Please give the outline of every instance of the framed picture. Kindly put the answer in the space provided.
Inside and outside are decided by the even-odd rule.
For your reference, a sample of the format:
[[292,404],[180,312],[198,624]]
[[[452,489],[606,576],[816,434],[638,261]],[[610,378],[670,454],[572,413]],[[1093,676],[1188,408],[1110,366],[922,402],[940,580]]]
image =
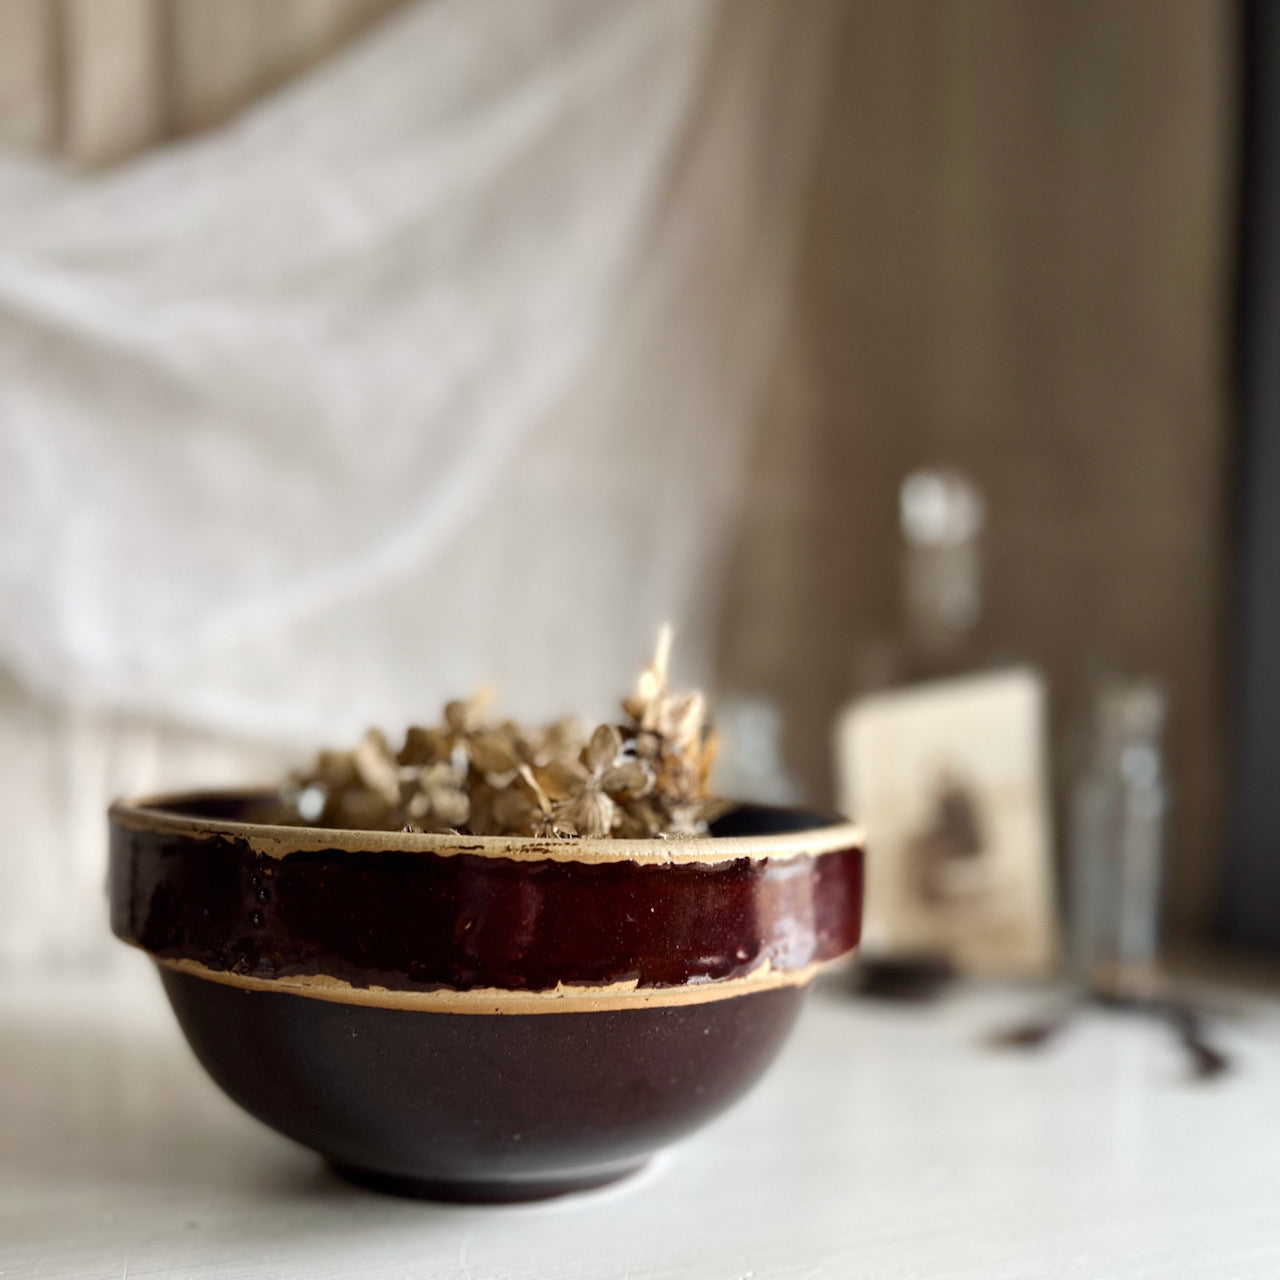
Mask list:
[[1058,953],[1045,762],[1045,698],[1041,680],[1033,671],[1018,669],[936,682],[873,695],[851,704],[836,724],[839,803],[864,827],[869,841],[864,949],[870,955],[945,955],[963,969],[989,973],[1039,973],[1051,967]]

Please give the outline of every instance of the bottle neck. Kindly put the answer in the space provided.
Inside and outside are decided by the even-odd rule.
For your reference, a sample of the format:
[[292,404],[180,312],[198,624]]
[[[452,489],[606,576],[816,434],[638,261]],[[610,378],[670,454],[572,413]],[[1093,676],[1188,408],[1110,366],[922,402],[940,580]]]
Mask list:
[[981,547],[976,538],[940,545],[906,545],[902,557],[901,582],[904,637],[914,665],[927,673],[952,674],[973,665],[976,636],[982,609]]

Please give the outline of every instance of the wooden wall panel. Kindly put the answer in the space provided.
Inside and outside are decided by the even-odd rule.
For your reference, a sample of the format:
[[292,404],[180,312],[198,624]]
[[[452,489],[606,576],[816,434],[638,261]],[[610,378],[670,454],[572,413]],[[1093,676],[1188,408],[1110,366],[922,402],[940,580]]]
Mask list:
[[33,152],[52,150],[57,144],[60,130],[61,102],[56,11],[47,0],[0,0],[0,147]]
[[1176,833],[1171,905],[1177,923],[1198,927],[1213,918],[1222,835],[1224,604],[1226,582],[1227,358],[1235,183],[1235,8],[1202,0],[1034,4],[993,0],[848,3],[807,251],[803,291],[759,442],[750,510],[737,547],[722,654],[724,687],[768,692],[791,712],[791,757],[817,799],[830,799],[830,710],[853,692],[858,647],[893,628],[896,606],[896,488],[914,465],[953,464],[973,473],[989,497],[989,595],[984,640],[991,654],[1034,660],[1050,674],[1059,747],[1095,665],[1159,674],[1171,691]]
[[164,139],[169,133],[168,103],[169,59],[166,0],[60,0],[60,33],[62,108],[61,149],[71,161],[92,165],[108,164]]
[[225,121],[248,103],[326,57],[405,0],[0,0],[0,147],[60,153],[81,166],[107,165],[157,142],[205,129]]
[[220,124],[246,103],[329,55],[361,30],[400,4],[403,0],[231,0],[168,0],[172,10],[173,126],[177,133],[187,133]]

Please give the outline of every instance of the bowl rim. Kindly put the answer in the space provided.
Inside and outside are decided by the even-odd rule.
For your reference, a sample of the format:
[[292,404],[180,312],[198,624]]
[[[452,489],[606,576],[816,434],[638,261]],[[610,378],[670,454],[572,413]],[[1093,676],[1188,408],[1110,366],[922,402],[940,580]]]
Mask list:
[[228,837],[244,842],[256,852],[280,860],[296,853],[321,851],[422,853],[443,856],[469,855],[518,861],[619,862],[665,865],[681,863],[715,864],[743,859],[760,860],[813,856],[866,847],[862,827],[842,817],[784,806],[766,806],[824,819],[822,823],[782,833],[669,839],[485,836],[451,833],[388,831],[254,822],[237,819],[198,816],[178,811],[180,806],[209,800],[262,799],[275,795],[272,788],[240,787],[179,791],[116,799],[107,810],[110,825],[128,830],[202,838]]

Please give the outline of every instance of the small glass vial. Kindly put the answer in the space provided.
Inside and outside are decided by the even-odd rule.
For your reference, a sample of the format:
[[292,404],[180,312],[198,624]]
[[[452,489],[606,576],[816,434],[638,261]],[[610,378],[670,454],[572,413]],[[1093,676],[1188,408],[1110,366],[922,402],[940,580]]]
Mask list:
[[1164,763],[1163,739],[1167,700],[1158,686],[1148,680],[1112,683],[1100,692],[1093,707],[1091,743],[1086,764],[1073,789],[1070,818],[1068,886],[1072,967],[1078,980],[1096,995],[1119,1000],[1146,1000],[1158,993],[1160,908],[1168,799]]

